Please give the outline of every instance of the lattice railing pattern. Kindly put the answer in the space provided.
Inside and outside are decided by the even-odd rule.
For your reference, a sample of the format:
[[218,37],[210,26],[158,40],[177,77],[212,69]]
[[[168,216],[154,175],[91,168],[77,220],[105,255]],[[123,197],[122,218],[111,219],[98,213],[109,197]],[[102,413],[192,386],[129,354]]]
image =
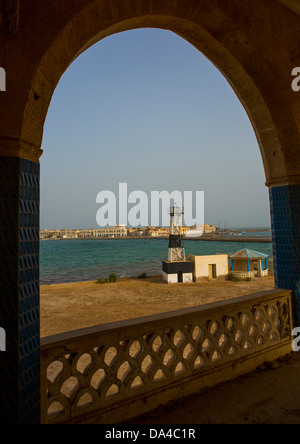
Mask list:
[[64,340],[63,336],[53,337],[53,345],[47,337],[47,344],[42,347],[42,379],[48,383],[44,387],[44,422],[52,423],[65,421],[96,410],[100,411],[114,403],[133,397],[147,394],[161,386],[166,386],[177,381],[239,359],[247,355],[291,339],[291,329],[290,296],[275,297],[273,292],[272,296],[256,298],[243,297],[226,303],[214,304],[130,321],[101,326],[80,337],[78,331]]

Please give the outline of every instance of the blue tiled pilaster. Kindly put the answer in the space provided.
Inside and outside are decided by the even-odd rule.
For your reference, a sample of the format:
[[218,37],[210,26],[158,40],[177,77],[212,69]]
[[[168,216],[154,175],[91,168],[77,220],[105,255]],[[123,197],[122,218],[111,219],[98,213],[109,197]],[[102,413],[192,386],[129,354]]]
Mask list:
[[290,289],[294,291],[294,318],[296,326],[300,326],[300,185],[286,185],[288,186],[274,187],[270,189],[270,199],[273,245],[275,280],[276,287]]
[[0,423],[21,424],[31,424],[38,423],[40,418],[40,353],[39,302],[39,164],[18,158],[0,157],[0,326],[6,330],[6,351],[0,353]]

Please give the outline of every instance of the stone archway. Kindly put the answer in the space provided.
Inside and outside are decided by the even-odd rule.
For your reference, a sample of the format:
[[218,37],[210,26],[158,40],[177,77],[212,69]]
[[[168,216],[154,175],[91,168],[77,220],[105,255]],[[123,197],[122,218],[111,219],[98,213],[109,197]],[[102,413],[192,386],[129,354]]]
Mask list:
[[71,63],[85,50],[98,41],[117,32],[144,27],[160,28],[172,31],[188,41],[211,60],[227,79],[243,104],[256,133],[265,169],[267,185],[271,187],[271,205],[277,286],[286,286],[293,289],[297,295],[300,276],[299,252],[300,246],[299,226],[300,210],[291,212],[291,208],[297,208],[300,197],[300,96],[291,90],[291,70],[300,64],[299,15],[274,0],[152,0],[69,0],[66,8],[60,0],[16,0],[0,15],[0,63],[7,73],[7,90],[0,101],[0,182],[1,196],[0,227],[3,234],[0,240],[1,252],[1,319],[4,319],[8,347],[0,373],[0,379],[7,382],[0,390],[3,409],[2,421],[30,423],[39,421],[39,247],[39,166],[44,124],[51,98],[59,79]]
[[[280,53],[284,48],[277,47],[278,56],[269,50],[261,51],[266,47],[261,41],[271,39],[269,35],[264,37],[263,21],[276,22],[276,15],[281,13],[280,7],[275,11],[265,6],[260,6],[257,11],[249,4],[237,9],[236,5],[229,2],[217,2],[202,1],[196,5],[194,0],[189,0],[179,8],[176,1],[170,1],[163,3],[156,1],[128,1],[125,8],[123,1],[117,1],[112,4],[99,1],[87,2],[87,6],[70,13],[68,18],[59,29],[55,39],[46,47],[31,78],[29,93],[24,109],[21,139],[30,141],[36,146],[41,146],[44,123],[53,92],[61,76],[76,57],[93,44],[110,35],[126,30],[148,27],[166,29],[174,32],[192,44],[210,60],[225,76],[242,103],[254,128],[260,148],[268,186],[282,182],[281,178],[294,175],[295,165],[295,157],[291,163],[288,152],[295,143],[300,144],[299,131],[288,96],[282,92],[291,86],[290,71],[280,63]],[[259,14],[269,16],[255,24]],[[274,90],[278,96],[274,104]],[[283,72],[287,78],[285,82]],[[289,138],[284,136],[289,133]]]

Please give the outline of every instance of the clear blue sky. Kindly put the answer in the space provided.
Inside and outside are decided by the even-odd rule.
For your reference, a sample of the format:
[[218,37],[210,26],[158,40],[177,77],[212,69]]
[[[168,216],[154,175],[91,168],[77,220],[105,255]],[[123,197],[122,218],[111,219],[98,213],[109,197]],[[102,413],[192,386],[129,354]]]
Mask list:
[[106,38],[82,54],[67,70],[55,91],[46,120],[43,144],[44,153],[41,159],[41,228],[97,228],[96,215],[99,205],[95,203],[99,191],[110,190],[117,193],[119,182],[127,182],[129,191],[142,190],[150,195],[150,191],[205,191],[205,223],[218,225],[226,223],[227,227],[258,227],[270,225],[268,194],[259,147],[252,127],[244,109],[225,78],[203,55],[183,39],[168,31],[149,29],[142,29],[122,33]]

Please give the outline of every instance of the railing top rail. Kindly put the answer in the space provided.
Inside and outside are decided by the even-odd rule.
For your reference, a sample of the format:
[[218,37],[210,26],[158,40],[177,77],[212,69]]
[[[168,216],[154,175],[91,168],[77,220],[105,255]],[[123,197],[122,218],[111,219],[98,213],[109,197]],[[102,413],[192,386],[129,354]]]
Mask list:
[[76,330],[51,336],[45,337],[41,339],[41,352],[46,354],[48,350],[61,347],[65,349],[72,346],[72,349],[81,348],[83,343],[93,343],[101,335],[102,339],[108,338],[112,340],[116,334],[116,338],[120,338],[120,329],[126,330],[123,337],[129,338],[137,333],[137,328],[141,333],[148,328],[157,329],[165,327],[167,323],[171,322],[172,324],[178,320],[181,324],[185,322],[188,323],[193,322],[193,318],[208,317],[212,314],[225,314],[224,309],[226,307],[226,314],[244,307],[247,305],[260,304],[265,301],[291,296],[291,290],[279,289],[246,295],[239,297],[202,305],[148,316],[109,323]]

